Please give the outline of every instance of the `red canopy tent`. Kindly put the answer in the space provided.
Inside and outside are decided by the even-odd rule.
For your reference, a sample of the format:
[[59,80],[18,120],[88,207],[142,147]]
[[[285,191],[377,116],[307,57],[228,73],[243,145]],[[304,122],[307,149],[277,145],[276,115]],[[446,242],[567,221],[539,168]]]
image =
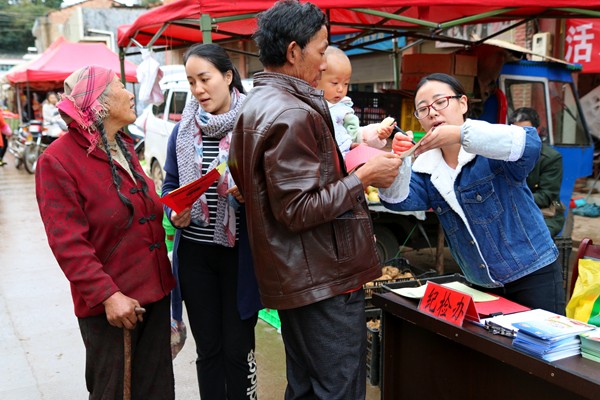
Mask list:
[[[373,0],[311,0],[328,14],[332,34],[359,32],[367,34],[381,32],[390,33],[396,36],[412,36],[451,41],[453,40],[443,36],[445,29],[464,24],[504,21],[515,21],[515,25],[534,18],[600,18],[600,0],[547,0],[543,2],[536,0],[427,0],[386,0],[384,6],[374,6]],[[256,27],[255,18],[256,13],[266,10],[274,4],[274,0],[179,0],[151,10],[141,15],[131,25],[119,27],[118,44],[127,55],[139,51],[131,46],[176,48],[203,41],[235,41],[249,39]]]
[[[76,43],[68,42],[61,36],[36,60],[8,73],[6,77],[12,85],[23,87],[27,86],[33,90],[46,90],[62,88],[63,82],[74,70],[90,65],[97,65],[112,69],[120,76],[120,61],[118,55],[113,52],[105,45],[101,43]],[[136,75],[136,65],[125,60],[125,74],[127,82],[137,82]]]

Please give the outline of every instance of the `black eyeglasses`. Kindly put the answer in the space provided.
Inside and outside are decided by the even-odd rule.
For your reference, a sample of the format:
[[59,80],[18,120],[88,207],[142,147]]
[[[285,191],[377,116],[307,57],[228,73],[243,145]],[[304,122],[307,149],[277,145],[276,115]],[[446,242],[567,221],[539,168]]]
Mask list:
[[437,99],[429,105],[417,108],[414,112],[414,116],[418,119],[422,119],[427,117],[430,113],[430,108],[432,108],[436,111],[442,110],[448,107],[450,99],[458,99],[462,97],[462,95],[456,95],[452,96],[445,96]]

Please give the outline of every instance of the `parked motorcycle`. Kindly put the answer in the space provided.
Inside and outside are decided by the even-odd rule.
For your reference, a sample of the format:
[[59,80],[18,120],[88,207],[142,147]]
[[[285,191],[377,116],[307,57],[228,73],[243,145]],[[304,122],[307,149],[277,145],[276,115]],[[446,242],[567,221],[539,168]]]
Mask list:
[[31,143],[34,139],[34,135],[37,137],[43,130],[43,126],[42,121],[36,120],[32,120],[20,125],[17,132],[13,132],[8,141],[8,150],[15,158],[15,167],[18,168],[23,164],[25,151],[29,143]]
[[42,130],[32,135],[32,141],[27,142],[23,154],[23,161],[25,168],[29,173],[34,174],[39,157],[48,146],[67,131],[67,127],[64,121],[60,120],[50,124],[42,126]]

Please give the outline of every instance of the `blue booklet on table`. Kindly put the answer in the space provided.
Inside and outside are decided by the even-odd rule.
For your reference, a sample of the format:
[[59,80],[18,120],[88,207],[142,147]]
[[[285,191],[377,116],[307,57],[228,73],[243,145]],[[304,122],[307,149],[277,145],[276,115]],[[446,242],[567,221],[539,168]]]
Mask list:
[[522,332],[526,333],[526,334],[545,341],[557,341],[566,338],[575,336],[581,333],[593,330],[595,327],[591,325],[565,317],[561,315],[556,314],[541,320],[519,322],[512,324]]

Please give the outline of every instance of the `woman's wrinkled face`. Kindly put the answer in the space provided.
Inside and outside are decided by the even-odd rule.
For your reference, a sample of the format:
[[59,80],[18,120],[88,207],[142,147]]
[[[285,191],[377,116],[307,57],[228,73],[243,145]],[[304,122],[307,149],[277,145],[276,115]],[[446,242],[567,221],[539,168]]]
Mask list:
[[[461,126],[464,122],[464,114],[468,111],[467,96],[462,96],[459,98],[450,98],[447,107],[436,111],[433,107],[429,107],[429,115],[419,120],[424,131],[427,132],[432,128],[444,124]],[[456,95],[451,86],[443,82],[437,81],[427,81],[417,92],[415,96],[415,109],[427,107],[444,97]]]
[[109,112],[109,118],[122,127],[135,122],[136,118],[134,96],[131,92],[128,91],[118,77],[115,76],[109,87],[107,98],[107,105]]
[[212,63],[205,59],[197,56],[190,56],[185,65],[186,72],[191,92],[206,112],[213,114],[222,114],[230,110],[231,96],[229,87],[233,78],[233,71],[228,71],[224,74],[216,68]]

